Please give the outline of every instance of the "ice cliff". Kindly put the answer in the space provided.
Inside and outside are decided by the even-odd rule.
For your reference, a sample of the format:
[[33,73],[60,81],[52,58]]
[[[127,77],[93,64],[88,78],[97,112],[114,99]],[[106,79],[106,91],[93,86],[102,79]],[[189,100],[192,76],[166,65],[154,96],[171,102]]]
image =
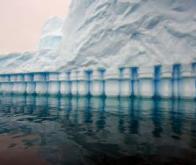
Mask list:
[[72,0],[69,13],[65,21],[59,18],[53,18],[47,22],[43,29],[43,34],[40,40],[38,51],[34,53],[29,53],[6,55],[0,56],[0,68],[1,72],[9,71],[10,72],[39,71],[63,70],[81,67],[102,67],[111,68],[125,66],[139,66],[159,64],[188,63],[196,61],[196,0],[106,0]]

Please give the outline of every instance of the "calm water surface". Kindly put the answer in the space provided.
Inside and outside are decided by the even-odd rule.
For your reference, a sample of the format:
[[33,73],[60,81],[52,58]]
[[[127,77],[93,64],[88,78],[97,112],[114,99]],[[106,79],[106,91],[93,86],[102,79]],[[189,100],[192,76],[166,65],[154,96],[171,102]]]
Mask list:
[[58,97],[36,96],[0,96],[0,164],[6,165],[7,164],[61,165],[90,165],[105,164],[110,165],[121,164],[196,164],[196,102],[192,101],[139,99],[111,98],[79,97]]

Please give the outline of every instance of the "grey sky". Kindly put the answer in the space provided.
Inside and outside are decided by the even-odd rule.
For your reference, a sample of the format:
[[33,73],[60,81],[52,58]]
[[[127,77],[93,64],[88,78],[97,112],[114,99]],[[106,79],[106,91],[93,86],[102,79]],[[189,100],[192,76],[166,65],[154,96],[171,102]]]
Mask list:
[[0,0],[0,54],[5,53],[25,51],[31,50],[35,49],[39,40],[41,29],[44,23],[49,17],[54,16],[65,16],[68,11],[69,0]]

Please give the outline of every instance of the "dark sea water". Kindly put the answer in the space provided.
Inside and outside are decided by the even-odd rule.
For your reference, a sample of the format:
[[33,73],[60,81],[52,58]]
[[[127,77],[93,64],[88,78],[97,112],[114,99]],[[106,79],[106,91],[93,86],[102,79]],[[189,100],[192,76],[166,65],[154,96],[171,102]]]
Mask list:
[[196,101],[143,99],[137,98],[132,99],[126,98],[71,97],[26,96],[0,96],[0,165],[18,165],[51,165],[98,165],[105,164],[109,165],[138,164],[196,164]]

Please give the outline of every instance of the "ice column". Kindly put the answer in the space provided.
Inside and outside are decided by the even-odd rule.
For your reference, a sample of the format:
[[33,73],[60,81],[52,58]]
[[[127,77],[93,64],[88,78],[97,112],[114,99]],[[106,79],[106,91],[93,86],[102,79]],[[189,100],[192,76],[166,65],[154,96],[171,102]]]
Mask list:
[[114,69],[110,70],[108,70],[106,71],[105,80],[105,92],[106,96],[112,97],[117,96],[119,96],[120,92],[119,77],[119,70],[117,69],[112,70]]
[[181,65],[179,64],[175,64],[174,66],[173,64],[172,75],[172,97],[177,98],[181,97],[180,96],[181,81]]
[[48,94],[48,80],[47,82],[48,78],[48,74],[47,72],[44,72],[40,73],[35,73],[34,76],[34,80],[36,83],[36,90],[35,88],[36,94],[40,95],[44,95]]
[[194,82],[194,90],[193,88],[194,92],[194,97],[196,100],[196,63],[193,63],[192,66],[192,71]]
[[26,92],[26,82],[24,80],[24,74],[18,74],[13,76],[15,77],[12,79],[16,80],[13,82],[13,86],[12,93],[17,94],[25,94]]
[[3,93],[8,93],[8,94],[12,93],[13,84],[14,83],[10,82],[10,75],[2,75],[1,91]]
[[48,72],[48,94],[53,95],[59,95],[60,93],[60,86],[59,77],[59,73],[54,73],[50,72],[49,74]]
[[78,93],[80,96],[84,96],[88,95],[88,82],[87,75],[86,71],[82,70],[81,69],[78,73],[78,78],[77,76],[78,84]]
[[154,94],[153,82],[154,72],[154,68],[152,67],[142,67],[140,68],[139,69],[139,96],[144,97],[148,97],[152,98]]
[[24,80],[26,83],[26,93],[29,94],[35,94],[36,83],[33,81],[33,75],[34,77],[33,73],[26,73],[24,76]]
[[138,67],[132,67],[131,70],[131,77],[130,75],[131,79],[130,82],[131,80],[130,84],[131,82],[131,96],[133,97],[134,96],[138,96],[139,95],[138,86],[139,88],[138,84],[139,86],[138,73]]
[[8,93],[6,94],[11,94],[12,93],[13,83],[11,82],[2,82],[1,85],[1,93],[5,94]]
[[92,72],[93,74],[92,70],[86,70],[85,73],[86,73],[87,85],[87,96],[89,96],[93,93],[91,93],[92,89]]
[[70,79],[72,83],[71,88],[71,94],[75,96],[76,95],[78,95],[78,71],[75,70],[71,72]]
[[105,73],[105,69],[97,69],[93,71],[92,90],[91,92],[93,96],[105,96],[105,82],[104,77]]
[[154,67],[154,97],[160,97],[160,92],[161,86],[160,82],[161,84],[161,65],[158,65]]
[[185,65],[182,65],[181,71],[181,75],[182,79],[181,78],[182,83],[181,81],[180,92],[180,96],[183,98],[195,98],[195,81],[193,73],[194,73],[193,70],[193,65],[189,64]]
[[171,82],[172,74],[172,67],[170,66],[164,65],[166,66],[162,66],[161,72],[161,76],[160,89],[160,94],[162,98],[168,98],[172,97],[172,80]]
[[120,92],[119,90],[119,95],[123,97],[129,97],[131,95],[130,90],[131,87],[130,82],[130,68],[121,68],[119,69],[120,73],[119,86]]
[[59,74],[60,86],[60,94],[63,95],[71,95],[71,85],[70,76],[70,72],[63,72]]

